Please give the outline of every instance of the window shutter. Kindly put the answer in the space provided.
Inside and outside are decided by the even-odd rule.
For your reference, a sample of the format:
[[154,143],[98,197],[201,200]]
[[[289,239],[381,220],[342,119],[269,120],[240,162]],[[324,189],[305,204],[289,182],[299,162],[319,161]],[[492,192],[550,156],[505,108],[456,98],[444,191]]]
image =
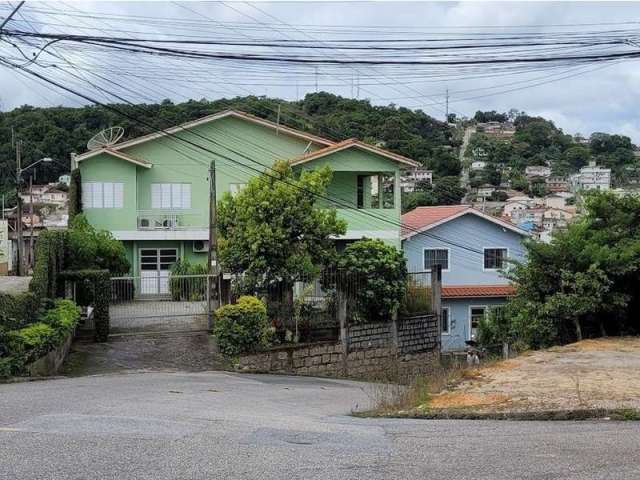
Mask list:
[[158,209],[162,208],[161,195],[161,184],[154,183],[152,186],[151,192],[152,198],[152,208],[154,209]]
[[92,200],[92,208],[103,208],[103,184],[99,182],[93,183]]
[[114,208],[123,208],[124,201],[123,196],[123,183],[114,183]]
[[185,183],[186,184],[182,184],[182,193],[181,208],[186,209],[191,209],[191,184]]
[[171,208],[182,208],[182,203],[181,184],[170,184],[171,192],[171,200],[170,204]]
[[113,188],[113,183],[107,182],[102,184],[103,192],[103,208],[113,208],[114,203]]
[[161,208],[166,209],[170,209],[171,207],[171,184],[161,184]]

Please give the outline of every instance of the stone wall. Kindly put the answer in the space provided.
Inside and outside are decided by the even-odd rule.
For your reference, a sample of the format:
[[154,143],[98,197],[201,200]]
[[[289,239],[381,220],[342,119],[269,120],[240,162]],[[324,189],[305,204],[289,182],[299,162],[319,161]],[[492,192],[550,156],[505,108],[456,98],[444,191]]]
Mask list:
[[366,379],[379,378],[401,379],[428,372],[439,359],[436,318],[432,316],[424,316],[398,320],[398,349],[394,345],[391,323],[369,324],[352,326],[348,329],[349,339],[346,353],[342,343],[329,342],[277,347],[262,352],[241,357],[237,369],[244,372],[265,372],[303,375],[360,378]]

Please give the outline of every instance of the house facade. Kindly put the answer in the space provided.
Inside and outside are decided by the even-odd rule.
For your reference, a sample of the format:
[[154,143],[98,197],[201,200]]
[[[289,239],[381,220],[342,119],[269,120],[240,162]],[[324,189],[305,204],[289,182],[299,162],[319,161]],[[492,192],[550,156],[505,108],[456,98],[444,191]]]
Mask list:
[[571,191],[575,193],[581,190],[609,190],[611,187],[611,169],[598,166],[595,161],[590,161],[588,165],[581,168],[579,172],[570,176],[569,181]]
[[465,349],[466,341],[476,338],[478,323],[483,316],[490,314],[491,309],[501,305],[516,292],[504,274],[511,261],[525,261],[525,251],[521,241],[529,234],[509,222],[487,215],[466,205],[419,207],[403,215],[403,247],[409,271],[429,271],[434,263],[442,265],[442,289],[443,325],[442,340],[443,350],[452,351]]
[[94,150],[72,157],[74,165],[80,168],[83,212],[94,227],[110,231],[116,239],[123,241],[134,276],[159,278],[159,282],[143,282],[155,291],[141,292],[150,294],[165,293],[170,268],[179,258],[198,263],[206,263],[208,249],[209,195],[209,170],[211,162],[215,160],[216,198],[220,199],[225,192],[235,193],[242,189],[250,179],[269,169],[276,160],[286,160],[298,171],[330,165],[334,176],[326,194],[318,203],[334,206],[348,225],[347,233],[335,241],[344,242],[366,237],[379,238],[400,248],[400,169],[416,168],[418,163],[394,153],[353,140],[338,143],[264,120],[242,112],[228,110],[158,133],[148,135]]

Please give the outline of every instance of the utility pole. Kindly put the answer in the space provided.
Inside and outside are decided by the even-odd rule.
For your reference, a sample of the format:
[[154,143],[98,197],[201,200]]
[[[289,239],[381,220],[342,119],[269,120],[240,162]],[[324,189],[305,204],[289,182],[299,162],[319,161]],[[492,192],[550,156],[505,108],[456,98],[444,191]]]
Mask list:
[[17,202],[16,221],[17,243],[17,276],[23,276],[23,236],[22,213],[22,200],[20,196],[21,180],[21,153],[22,141],[18,139],[15,144],[16,154],[16,188]]
[[[34,263],[34,237],[33,239],[34,231],[34,223],[33,200],[33,195],[32,191],[33,183],[33,176],[30,176],[29,188],[30,202],[30,219],[29,254],[28,258],[29,260],[28,266],[33,267]],[[27,274],[29,269],[27,268]]]
[[446,93],[445,106],[446,104],[445,113],[445,122],[448,123],[449,121],[448,119],[449,115],[449,95],[448,88],[446,89]]
[[[221,305],[221,288],[218,261],[218,249],[216,221],[217,221],[216,208],[216,170],[215,159],[210,162],[209,177],[209,238],[208,261],[207,295],[208,303],[208,312],[209,328],[213,329],[213,319],[211,293],[214,287],[216,291],[217,308]],[[216,283],[212,286],[212,280]]]

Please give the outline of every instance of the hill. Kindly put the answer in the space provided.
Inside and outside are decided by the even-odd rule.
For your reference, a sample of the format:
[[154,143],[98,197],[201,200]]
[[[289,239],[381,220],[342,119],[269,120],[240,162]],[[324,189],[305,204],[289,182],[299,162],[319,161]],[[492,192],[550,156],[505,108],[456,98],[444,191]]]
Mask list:
[[[373,144],[381,144],[393,151],[417,160],[436,171],[437,175],[457,175],[460,170],[459,162],[453,154],[455,144],[453,129],[421,112],[393,106],[373,106],[369,101],[349,99],[322,92],[307,95],[302,101],[290,102],[273,98],[249,96],[212,101],[196,100],[175,104],[168,100],[155,104],[143,104],[137,105],[113,104],[116,109],[152,125],[157,129],[170,127],[229,108],[238,109],[276,122],[280,106],[280,122],[288,126],[336,140],[356,137]],[[8,112],[0,112],[0,194],[8,194],[12,198],[15,155],[11,142],[13,128],[17,136],[23,140],[23,165],[44,157],[50,157],[60,162],[37,166],[37,182],[54,181],[60,174],[68,172],[69,152],[84,152],[89,138],[106,127],[117,125],[124,127],[126,139],[150,133],[153,129],[101,106],[43,108],[24,106]]]

